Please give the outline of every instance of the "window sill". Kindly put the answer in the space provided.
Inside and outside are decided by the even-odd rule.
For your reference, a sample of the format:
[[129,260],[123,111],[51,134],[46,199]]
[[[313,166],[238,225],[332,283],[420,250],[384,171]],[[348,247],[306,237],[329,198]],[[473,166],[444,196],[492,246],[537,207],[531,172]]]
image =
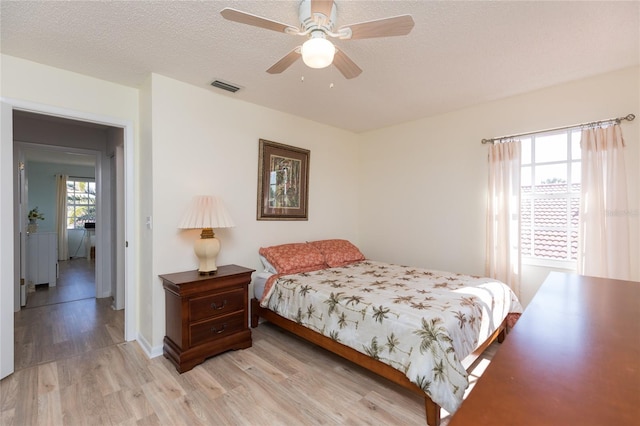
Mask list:
[[555,269],[560,269],[572,272],[577,272],[577,261],[567,261],[548,259],[543,259],[531,257],[522,257],[521,261],[522,265],[543,267]]

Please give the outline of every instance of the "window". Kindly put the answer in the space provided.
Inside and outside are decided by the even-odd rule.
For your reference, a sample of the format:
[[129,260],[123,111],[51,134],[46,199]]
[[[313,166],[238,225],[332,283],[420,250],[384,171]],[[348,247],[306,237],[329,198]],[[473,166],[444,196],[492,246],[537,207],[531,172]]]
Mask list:
[[569,130],[536,134],[522,139],[521,198],[521,253],[525,262],[536,263],[547,266],[575,268],[577,258],[578,238],[578,218],[580,202],[581,171],[580,164],[580,130]]
[[86,222],[95,222],[95,215],[96,209],[95,205],[96,195],[95,181],[84,178],[67,179],[67,229],[83,229]]

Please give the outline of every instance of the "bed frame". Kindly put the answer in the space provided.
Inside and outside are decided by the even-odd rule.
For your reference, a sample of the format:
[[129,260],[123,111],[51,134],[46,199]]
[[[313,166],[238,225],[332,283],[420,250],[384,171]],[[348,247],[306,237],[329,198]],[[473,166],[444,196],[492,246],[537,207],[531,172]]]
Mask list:
[[[440,408],[422,389],[412,382],[401,372],[392,367],[331,339],[321,334],[283,317],[266,308],[262,308],[258,300],[254,298],[251,301],[251,328],[257,328],[260,317],[302,338],[342,357],[421,396],[425,398],[426,423],[430,426],[440,426]],[[495,332],[471,354],[463,360],[463,364],[467,370],[489,345],[496,339],[501,343],[504,339],[506,327],[506,318]]]

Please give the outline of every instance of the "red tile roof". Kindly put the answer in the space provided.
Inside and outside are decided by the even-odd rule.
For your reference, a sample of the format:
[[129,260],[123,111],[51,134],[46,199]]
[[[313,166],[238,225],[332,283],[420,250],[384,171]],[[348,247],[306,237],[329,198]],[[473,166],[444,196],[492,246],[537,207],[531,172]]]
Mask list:
[[[555,183],[546,185],[526,186],[521,187],[522,200],[521,205],[521,252],[523,256],[532,256],[542,258],[560,260],[577,260],[578,232],[578,223],[580,184],[572,184],[572,196],[567,201],[567,183]],[[532,195],[548,195],[555,198],[527,198]],[[571,228],[568,232],[567,225],[570,220]],[[532,222],[532,201],[533,203],[533,225]],[[534,229],[532,234],[532,224]],[[531,245],[533,238],[533,248]]]

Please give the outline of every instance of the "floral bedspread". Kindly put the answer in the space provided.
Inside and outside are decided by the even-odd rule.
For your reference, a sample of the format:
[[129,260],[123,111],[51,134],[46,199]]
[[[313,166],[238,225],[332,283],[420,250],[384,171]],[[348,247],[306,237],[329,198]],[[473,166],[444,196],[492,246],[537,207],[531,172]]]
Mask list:
[[260,305],[283,316],[402,371],[411,381],[423,389],[433,401],[452,414],[459,407],[468,384],[467,373],[460,362],[492,334],[509,313],[522,313],[522,307],[513,292],[505,284],[492,279],[416,268],[367,260],[340,267],[277,277],[268,284]]

